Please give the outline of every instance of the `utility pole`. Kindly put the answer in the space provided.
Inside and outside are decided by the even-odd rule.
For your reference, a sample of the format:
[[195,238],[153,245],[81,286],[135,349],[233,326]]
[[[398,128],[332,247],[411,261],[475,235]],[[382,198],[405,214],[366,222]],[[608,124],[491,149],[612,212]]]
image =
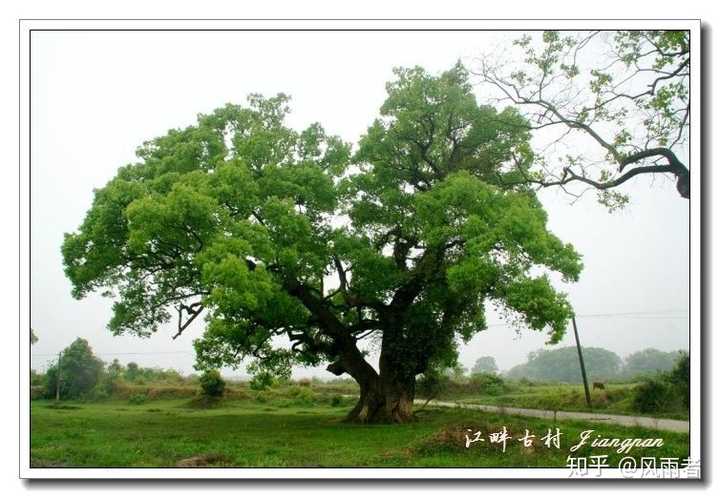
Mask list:
[[586,371],[581,347],[574,313],[572,317],[572,322],[575,336],[582,376],[584,385],[585,396],[588,407],[592,407]]
[[57,372],[56,375],[56,395],[55,397],[57,403],[60,399],[60,390],[61,362],[61,352],[58,352]]

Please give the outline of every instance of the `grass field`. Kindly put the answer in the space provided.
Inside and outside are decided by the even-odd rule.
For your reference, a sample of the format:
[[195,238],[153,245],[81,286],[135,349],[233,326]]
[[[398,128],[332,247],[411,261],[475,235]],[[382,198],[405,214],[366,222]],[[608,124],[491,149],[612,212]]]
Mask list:
[[[403,425],[354,425],[341,422],[353,399],[305,399],[299,396],[292,398],[254,398],[229,400],[212,409],[194,408],[188,399],[157,400],[134,405],[122,400],[94,403],[70,403],[57,405],[49,401],[33,401],[31,407],[31,465],[35,467],[167,467],[178,466],[283,467],[565,467],[570,447],[578,441],[580,432],[591,429],[613,438],[664,438],[662,448],[633,449],[629,455],[637,458],[643,456],[685,458],[688,454],[688,434],[664,433],[645,429],[562,421],[557,424],[561,431],[561,449],[546,448],[539,439],[555,426],[553,421],[445,408],[431,408],[420,411],[415,422]],[[610,448],[591,448],[586,445],[572,456],[609,455],[608,462],[614,466],[623,457]],[[489,442],[487,434],[501,430],[504,425],[512,437],[503,453],[502,445]],[[482,431],[484,440],[465,448],[467,428]],[[538,436],[534,447],[526,448],[516,439],[525,435],[525,429]]]

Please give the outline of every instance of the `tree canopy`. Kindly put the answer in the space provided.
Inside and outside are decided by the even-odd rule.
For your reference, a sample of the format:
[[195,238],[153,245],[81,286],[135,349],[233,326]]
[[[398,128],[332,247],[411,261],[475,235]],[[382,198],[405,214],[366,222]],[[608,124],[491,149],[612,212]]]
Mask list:
[[[316,123],[299,132],[287,127],[288,97],[251,95],[246,106],[229,104],[199,118],[196,124],[148,141],[138,149],[138,162],[122,167],[106,186],[96,191],[93,203],[78,231],[66,235],[62,250],[66,271],[77,299],[100,289],[115,300],[109,327],[114,333],[148,336],[177,314],[178,335],[201,313],[207,322],[203,336],[195,341],[199,370],[239,365],[244,358],[254,358],[256,371],[288,372],[291,363],[316,364],[327,361],[333,374],[350,374],[361,386],[361,398],[349,418],[406,420],[410,415],[416,377],[434,364],[453,364],[457,342],[485,329],[485,308],[488,303],[502,307],[533,330],[548,332],[551,343],[561,338],[572,311],[564,295],[553,288],[547,272],[557,272],[564,280],[576,281],[583,266],[576,251],[547,230],[547,216],[531,188],[513,181],[532,160],[527,123],[512,107],[501,111],[476,103],[466,70],[459,64],[438,77],[420,68],[397,69],[378,119],[367,130],[355,149]],[[379,372],[366,361],[359,341],[373,339],[380,349]]]
[[484,356],[477,359],[471,371],[472,374],[483,373],[497,373],[499,370],[494,357],[490,356]]
[[46,394],[51,397],[55,395],[58,381],[58,374],[60,377],[60,397],[65,398],[79,398],[90,393],[98,382],[103,372],[104,365],[102,361],[95,356],[87,340],[79,337],[63,350],[59,361],[49,367],[46,373]]
[[[559,186],[577,197],[587,190],[595,190],[600,201],[612,209],[622,207],[629,199],[628,194],[615,189],[638,175],[670,174],[675,177],[678,193],[685,198],[690,198],[689,169],[682,158],[687,147],[690,118],[690,33],[686,31],[637,31],[603,31],[575,32],[547,31],[539,35],[526,34],[514,42],[515,54],[504,53],[500,62],[483,57],[476,71],[482,82],[499,92],[501,99],[522,107],[533,130],[540,130],[553,136],[536,149],[534,168],[525,170],[525,182],[541,186]],[[570,189],[581,185],[585,190]]]

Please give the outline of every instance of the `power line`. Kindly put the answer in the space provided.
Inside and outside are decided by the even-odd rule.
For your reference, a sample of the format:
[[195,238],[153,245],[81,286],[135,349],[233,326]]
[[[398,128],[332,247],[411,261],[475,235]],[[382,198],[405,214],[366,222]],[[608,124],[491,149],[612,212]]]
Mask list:
[[677,314],[681,313],[686,315],[688,312],[688,310],[659,310],[657,311],[646,311],[630,312],[608,313],[602,313],[584,314],[576,315],[576,317],[595,317],[618,316],[655,315],[660,315]]
[[[627,319],[687,319],[687,310],[666,310],[664,311],[651,311],[631,312],[609,313],[579,314],[574,316],[577,318],[608,318],[621,317]],[[487,328],[496,327],[512,327],[512,324],[504,323],[487,324]],[[670,313],[686,313],[684,314],[668,314]]]

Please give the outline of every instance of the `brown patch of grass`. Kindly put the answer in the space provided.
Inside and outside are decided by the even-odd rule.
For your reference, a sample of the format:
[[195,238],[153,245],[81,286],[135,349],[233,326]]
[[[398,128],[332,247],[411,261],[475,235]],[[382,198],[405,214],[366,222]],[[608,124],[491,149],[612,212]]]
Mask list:
[[80,406],[74,405],[60,404],[54,403],[56,404],[50,404],[45,407],[49,409],[62,410],[75,410],[83,408]]
[[609,398],[608,393],[604,390],[599,390],[601,391],[596,391],[592,393],[591,398],[592,404],[595,406],[605,406],[609,403]]
[[241,388],[238,389],[234,388],[226,388],[223,395],[226,399],[235,400],[247,400],[251,398],[250,394],[248,393],[247,389]]
[[203,467],[222,466],[231,462],[225,455],[218,453],[208,453],[206,454],[202,454],[180,460],[176,463],[176,467]]
[[32,468],[48,468],[65,467],[66,465],[65,463],[46,459],[33,457],[31,455],[31,459],[30,466]]
[[223,398],[207,396],[199,396],[190,400],[184,405],[186,408],[197,409],[211,409],[220,407],[225,403]]

